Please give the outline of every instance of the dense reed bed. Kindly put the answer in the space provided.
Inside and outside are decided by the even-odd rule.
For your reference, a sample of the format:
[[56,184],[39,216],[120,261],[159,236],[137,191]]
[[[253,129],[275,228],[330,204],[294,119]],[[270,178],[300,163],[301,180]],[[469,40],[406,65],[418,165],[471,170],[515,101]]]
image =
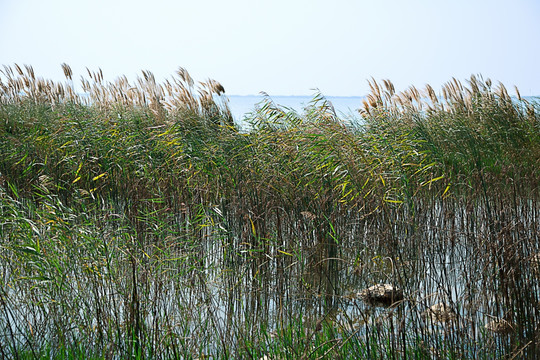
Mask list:
[[[125,77],[106,83],[101,72],[88,71],[89,80],[81,78],[81,91],[76,90],[71,69],[64,64],[65,84],[37,78],[31,66],[4,67],[0,77],[0,356],[15,358],[252,358],[256,359],[381,358],[536,358],[540,352],[539,321],[540,208],[539,204],[540,132],[539,105],[532,100],[509,96],[504,86],[473,76],[464,84],[453,78],[438,94],[430,87],[396,92],[390,81],[370,82],[372,90],[354,121],[340,119],[323,96],[317,93],[302,114],[265,100],[244,121],[250,125],[241,129],[232,119],[222,85],[212,80],[196,84],[184,68],[160,85],[147,70],[131,85]],[[389,283],[403,291],[403,300],[389,308],[372,307],[357,296],[361,290],[377,283]]]

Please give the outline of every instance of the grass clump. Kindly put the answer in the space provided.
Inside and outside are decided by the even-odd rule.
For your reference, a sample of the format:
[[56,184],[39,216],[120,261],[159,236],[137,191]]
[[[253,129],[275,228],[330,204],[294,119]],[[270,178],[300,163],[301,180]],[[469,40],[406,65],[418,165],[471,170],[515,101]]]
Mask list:
[[[450,358],[535,357],[538,353],[536,259],[539,252],[538,203],[540,128],[536,102],[509,96],[502,84],[493,89],[490,82],[472,76],[466,87],[455,79],[444,86],[440,97],[428,85],[423,93],[412,87],[398,94],[389,81],[371,82],[372,91],[355,121],[338,118],[330,103],[317,93],[302,114],[280,106],[266,98],[248,118],[250,128],[240,129],[233,121],[222,86],[211,79],[197,87],[185,69],[159,85],[148,70],[132,85],[123,76],[108,84],[100,71],[89,73],[89,80],[82,78],[83,95],[76,92],[69,66],[63,65],[67,83],[56,83],[36,77],[31,67],[5,67],[0,80],[0,270],[0,346],[2,357],[97,358],[345,358]],[[354,295],[377,283],[388,283],[403,290],[404,298],[395,308],[381,309],[364,304]],[[455,316],[444,323],[421,315],[438,303],[448,304]],[[485,325],[494,320],[511,326],[504,334],[495,334]]]

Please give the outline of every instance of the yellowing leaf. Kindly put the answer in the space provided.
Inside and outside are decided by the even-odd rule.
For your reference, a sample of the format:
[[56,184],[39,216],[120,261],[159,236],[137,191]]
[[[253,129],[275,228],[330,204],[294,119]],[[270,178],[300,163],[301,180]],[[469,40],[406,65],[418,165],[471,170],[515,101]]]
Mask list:
[[424,186],[432,183],[442,179],[444,178],[444,175],[437,177],[423,183],[422,182],[422,186]]
[[396,203],[401,204],[404,202],[400,200],[398,200],[384,199],[385,202],[392,203]]
[[446,193],[447,193],[450,188],[450,184],[448,184],[442,195],[444,197]]
[[258,236],[256,234],[256,232],[255,228],[254,223],[250,217],[250,220],[252,228],[253,235],[254,237]]
[[92,180],[95,181],[101,178],[106,175],[107,175],[107,173],[103,173],[93,178]]
[[78,175],[83,165],[83,163],[80,163],[76,172],[75,176],[79,176]]
[[278,252],[289,256],[294,256],[292,254],[281,250],[277,250]]

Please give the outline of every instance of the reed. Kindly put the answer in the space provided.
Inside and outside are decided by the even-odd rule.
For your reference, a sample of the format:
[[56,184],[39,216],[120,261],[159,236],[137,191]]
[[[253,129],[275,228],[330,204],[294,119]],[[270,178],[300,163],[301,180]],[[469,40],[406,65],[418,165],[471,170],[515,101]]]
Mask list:
[[[88,79],[81,79],[84,96],[76,92],[70,67],[62,65],[67,83],[60,84],[39,78],[30,66],[4,67],[0,81],[0,270],[0,355],[9,358],[116,358],[120,357],[151,358],[453,358],[536,357],[539,351],[537,261],[540,246],[538,181],[540,129],[537,104],[518,95],[512,99],[504,87],[474,75],[465,85],[453,78],[438,95],[432,87],[397,92],[390,80],[369,82],[372,90],[355,122],[342,120],[320,93],[301,114],[265,99],[250,116],[249,129],[237,129],[232,120],[222,85],[212,80],[197,85],[184,68],[160,85],[148,70],[132,85],[124,76],[109,84],[100,71],[88,71]],[[403,300],[392,308],[374,308],[355,296],[360,291],[384,282],[403,290]],[[438,309],[451,309],[452,316],[428,316],[436,304]],[[502,332],[496,324],[510,324]]]

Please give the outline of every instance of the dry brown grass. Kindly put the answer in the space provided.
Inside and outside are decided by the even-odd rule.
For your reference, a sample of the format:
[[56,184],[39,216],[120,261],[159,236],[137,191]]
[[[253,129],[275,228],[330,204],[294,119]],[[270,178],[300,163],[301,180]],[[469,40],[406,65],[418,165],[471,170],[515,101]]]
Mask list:
[[[371,91],[363,102],[363,108],[359,109],[360,114],[364,116],[374,115],[376,109],[384,109],[401,114],[412,111],[426,111],[431,113],[446,112],[452,113],[459,112],[469,113],[473,111],[475,99],[479,98],[494,100],[512,107],[512,99],[504,85],[500,83],[492,89],[492,82],[489,78],[485,80],[480,76],[471,75],[466,85],[454,77],[443,85],[440,94],[437,94],[431,85],[426,84],[422,91],[413,86],[401,92],[396,92],[393,84],[387,79],[381,80],[384,86],[380,86],[373,77],[368,83]],[[514,86],[517,99],[525,105],[529,110],[534,112],[534,107],[526,100],[522,98],[518,88]]]
[[130,82],[124,74],[111,82],[105,81],[102,69],[93,72],[87,68],[88,78],[80,76],[80,93],[76,90],[73,81],[73,71],[68,64],[63,63],[61,66],[67,82],[57,82],[36,76],[32,67],[28,65],[22,67],[17,64],[6,66],[0,72],[0,103],[10,103],[15,104],[30,100],[35,103],[46,103],[53,106],[63,103],[72,103],[95,106],[101,109],[107,109],[117,106],[131,106],[149,108],[159,121],[164,121],[169,113],[190,113],[202,116],[212,116],[219,115],[224,118],[232,121],[232,116],[228,106],[224,87],[217,81],[210,79],[196,84],[185,68],[180,67],[176,73],[171,79],[167,79],[162,83],[157,82],[153,73],[147,70],[142,70],[142,76],[136,77],[134,84]]

